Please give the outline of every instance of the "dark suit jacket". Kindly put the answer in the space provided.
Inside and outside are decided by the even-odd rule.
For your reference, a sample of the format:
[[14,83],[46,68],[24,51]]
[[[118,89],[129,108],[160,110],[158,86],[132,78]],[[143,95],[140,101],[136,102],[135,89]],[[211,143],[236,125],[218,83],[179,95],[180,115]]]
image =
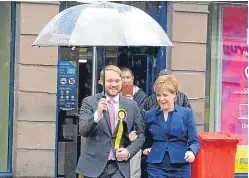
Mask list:
[[167,138],[164,128],[160,126],[160,122],[158,118],[159,112],[161,112],[159,106],[145,113],[146,129],[146,149],[151,147],[151,151],[147,159],[147,162],[154,163],[158,163],[162,162],[166,149],[169,153],[171,163],[187,163],[184,159],[185,153],[188,150],[190,150],[196,155],[200,149],[200,143],[197,136],[195,120],[194,119],[193,112],[191,109],[182,107],[176,104],[175,106],[175,110],[169,114],[171,118],[170,129],[169,133]]
[[[80,156],[76,172],[84,176],[89,177],[98,177],[103,171],[107,163],[109,154],[111,147],[114,148],[115,139],[117,134],[118,124],[113,135],[111,132],[111,128],[110,123],[109,113],[105,111],[103,118],[97,123],[95,123],[94,118],[94,113],[97,109],[98,103],[102,96],[102,93],[100,93],[95,95],[87,97],[82,101],[82,106],[80,111],[79,126],[79,131],[83,137],[86,137],[86,142]],[[145,128],[145,124],[138,107],[136,102],[120,95],[119,104],[119,108],[122,108],[126,110],[128,114],[125,125],[127,126],[123,134],[122,146],[126,147],[130,154],[130,158],[134,156],[142,147],[144,143],[145,139],[144,132]],[[129,160],[125,161],[117,161],[120,170],[125,178],[130,178]],[[131,132],[133,127],[135,127],[138,135],[137,139],[131,143],[128,138],[128,133]]]

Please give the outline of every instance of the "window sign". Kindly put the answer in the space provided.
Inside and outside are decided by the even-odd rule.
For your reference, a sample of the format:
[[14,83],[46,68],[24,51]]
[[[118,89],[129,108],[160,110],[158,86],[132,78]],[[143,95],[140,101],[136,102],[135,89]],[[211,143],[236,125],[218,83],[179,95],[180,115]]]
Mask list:
[[235,173],[248,173],[248,105],[248,52],[247,39],[248,17],[248,9],[240,7],[224,7],[223,12],[223,39],[222,78],[222,94],[221,127],[221,131],[227,133],[238,134],[241,136],[242,140],[239,145],[237,151],[236,158]]
[[59,64],[59,107],[60,110],[74,110],[76,109],[77,99],[76,93],[77,89],[76,84],[76,63],[73,61],[60,61]]

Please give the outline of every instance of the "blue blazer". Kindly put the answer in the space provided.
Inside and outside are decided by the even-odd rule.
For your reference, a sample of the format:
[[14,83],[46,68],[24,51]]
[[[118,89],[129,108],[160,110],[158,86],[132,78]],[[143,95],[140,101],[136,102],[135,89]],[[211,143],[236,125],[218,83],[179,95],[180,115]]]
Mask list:
[[166,134],[165,130],[159,122],[163,122],[159,119],[160,112],[162,112],[159,107],[157,107],[145,113],[146,129],[146,137],[145,148],[151,148],[151,151],[147,159],[147,162],[152,163],[161,163],[164,157],[165,151],[168,151],[170,158],[170,163],[187,163],[184,159],[185,153],[186,151],[190,150],[196,155],[200,149],[200,142],[197,136],[196,126],[192,109],[182,107],[176,104],[175,105],[175,111],[169,112],[168,117],[170,125],[168,135]]

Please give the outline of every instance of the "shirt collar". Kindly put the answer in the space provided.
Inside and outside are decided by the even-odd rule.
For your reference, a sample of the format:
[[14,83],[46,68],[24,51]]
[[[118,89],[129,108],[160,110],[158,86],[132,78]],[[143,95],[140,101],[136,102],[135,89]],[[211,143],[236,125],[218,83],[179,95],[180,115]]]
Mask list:
[[139,87],[135,85],[134,84],[133,91],[133,95],[139,91]]
[[180,110],[180,106],[177,104],[175,104],[175,109],[173,110],[178,112]]
[[107,95],[106,97],[107,101],[111,98],[115,99],[114,100],[115,105],[117,103],[119,103],[119,94],[114,97],[110,97]]
[[[175,104],[174,110],[170,112],[178,112],[179,111],[179,107],[181,107],[177,104]],[[162,111],[159,105],[156,110],[156,115],[157,115]]]

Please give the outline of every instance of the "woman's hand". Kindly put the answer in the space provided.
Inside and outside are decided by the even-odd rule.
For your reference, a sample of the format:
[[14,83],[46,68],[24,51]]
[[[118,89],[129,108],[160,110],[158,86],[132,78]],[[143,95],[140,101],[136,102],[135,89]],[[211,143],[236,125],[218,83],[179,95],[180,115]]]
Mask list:
[[150,154],[151,148],[146,148],[148,149],[144,149],[143,154],[147,156]]
[[125,94],[126,97],[132,100],[134,99],[132,95],[127,94],[126,96]]
[[188,162],[191,163],[195,160],[195,156],[192,151],[187,151],[185,154],[185,155],[184,159]]
[[136,131],[132,131],[132,133],[131,131],[129,135],[129,139],[132,143],[137,137]]

